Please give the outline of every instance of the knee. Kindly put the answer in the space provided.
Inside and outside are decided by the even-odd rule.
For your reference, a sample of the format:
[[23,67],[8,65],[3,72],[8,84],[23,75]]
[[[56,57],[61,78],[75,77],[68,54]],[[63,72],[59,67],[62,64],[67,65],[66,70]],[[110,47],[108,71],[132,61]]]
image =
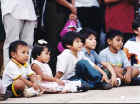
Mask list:
[[20,90],[24,90],[25,86],[25,83],[21,80],[17,80],[13,82],[14,86],[14,87],[17,91],[19,89]]
[[117,73],[123,73],[123,70],[119,67],[113,67],[113,68],[116,74]]
[[88,64],[88,61],[87,60],[81,60],[77,62],[77,65],[80,66],[85,66],[83,65]]

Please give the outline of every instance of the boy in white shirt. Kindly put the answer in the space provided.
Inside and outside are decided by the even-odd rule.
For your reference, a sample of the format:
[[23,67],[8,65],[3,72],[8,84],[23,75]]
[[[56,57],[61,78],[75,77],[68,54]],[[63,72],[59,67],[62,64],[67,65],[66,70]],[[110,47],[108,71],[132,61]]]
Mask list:
[[2,80],[3,82],[6,94],[10,94],[7,96],[12,97],[16,97],[23,96],[23,93],[26,87],[27,85],[27,87],[31,87],[36,90],[40,90],[41,91],[42,89],[34,79],[35,78],[37,78],[35,74],[31,69],[29,64],[27,64],[27,63],[29,56],[29,48],[27,44],[23,41],[15,41],[11,43],[9,47],[9,56],[10,60],[6,67],[4,71]]
[[[82,83],[82,86],[86,88],[87,89],[92,89],[94,88],[96,84],[100,82],[102,77],[99,71],[95,70],[89,63],[87,60],[81,60],[81,56],[77,53],[81,50],[82,46],[82,42],[80,34],[75,32],[68,32],[62,39],[62,43],[65,48],[65,49],[57,58],[57,62],[56,71],[57,69],[56,75],[55,77],[60,79],[67,80],[78,80],[80,79]],[[80,69],[78,68],[81,67]]]

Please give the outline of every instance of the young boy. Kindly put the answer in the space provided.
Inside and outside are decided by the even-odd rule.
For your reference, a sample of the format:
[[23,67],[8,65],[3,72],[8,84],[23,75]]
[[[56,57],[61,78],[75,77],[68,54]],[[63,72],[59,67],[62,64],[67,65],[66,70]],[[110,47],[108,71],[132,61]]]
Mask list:
[[138,64],[140,64],[140,16],[137,16],[135,20],[133,22],[132,26],[133,30],[136,35],[136,37],[134,37],[128,40],[125,44],[123,49],[127,56],[129,61],[131,62],[131,65]]
[[65,48],[65,50],[58,56],[57,61],[57,72],[55,77],[58,78],[65,80],[69,79],[70,80],[75,80],[80,79],[84,87],[88,88],[86,89],[91,89],[95,88],[96,84],[101,82],[102,75],[101,74],[98,70],[94,69],[94,68],[87,60],[83,60],[79,54],[80,49],[81,50],[83,43],[82,45],[81,37],[78,35],[81,33],[72,32],[68,32],[62,39],[62,43]]
[[10,60],[5,69],[3,74],[3,78],[2,80],[4,84],[4,87],[6,91],[6,95],[7,93],[9,97],[16,97],[23,96],[23,93],[26,87],[31,87],[37,91],[38,90],[42,90],[36,81],[34,81],[34,78],[37,78],[33,71],[31,70],[30,65],[27,64],[27,63],[29,56],[29,48],[27,44],[23,41],[18,40],[13,42],[12,42],[9,47],[9,56]]
[[[87,58],[93,63],[95,64],[94,67],[98,70],[99,70],[102,75],[103,75],[102,80],[107,83],[109,84],[109,83],[113,85],[111,86],[117,86],[117,83],[116,74],[113,69],[111,65],[110,64],[105,62],[100,59],[100,58],[94,50],[96,47],[96,35],[97,33],[93,30],[89,28],[86,28],[82,30],[81,33],[83,37],[84,47],[80,53],[84,55],[85,56],[84,59]],[[97,65],[104,65],[102,66],[108,69],[106,71],[110,73],[111,73],[111,80],[108,79],[110,78],[108,78],[106,73],[98,66]]]
[[113,29],[109,31],[107,35],[107,39],[108,47],[100,52],[100,56],[101,56],[103,61],[106,62],[110,63],[114,69],[115,72],[117,76],[118,77],[120,78],[123,83],[124,81],[124,84],[129,84],[131,83],[133,78],[137,77],[139,73],[140,73],[138,69],[132,69],[132,68],[124,52],[124,51],[121,50],[121,49],[123,45],[123,35],[120,31],[116,30],[113,30]]

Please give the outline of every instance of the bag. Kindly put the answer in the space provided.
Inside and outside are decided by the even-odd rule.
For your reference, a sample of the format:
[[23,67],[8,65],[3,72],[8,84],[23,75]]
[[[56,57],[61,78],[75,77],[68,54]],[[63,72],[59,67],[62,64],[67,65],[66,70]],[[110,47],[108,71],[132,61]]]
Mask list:
[[[82,28],[79,20],[78,19],[76,20],[68,20],[65,25],[61,32],[60,33],[60,37],[62,38],[66,33],[70,31],[74,31],[79,32]],[[64,49],[61,42],[59,42],[57,47],[60,53],[61,52],[64,50]]]

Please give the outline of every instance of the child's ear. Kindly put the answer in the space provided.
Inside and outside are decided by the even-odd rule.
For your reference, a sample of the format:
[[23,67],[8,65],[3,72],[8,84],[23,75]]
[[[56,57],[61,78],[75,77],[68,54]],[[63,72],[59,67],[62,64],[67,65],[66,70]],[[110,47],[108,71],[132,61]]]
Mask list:
[[108,46],[109,45],[111,44],[111,40],[109,39],[107,39]]
[[11,52],[11,55],[14,59],[15,55],[15,52]]

